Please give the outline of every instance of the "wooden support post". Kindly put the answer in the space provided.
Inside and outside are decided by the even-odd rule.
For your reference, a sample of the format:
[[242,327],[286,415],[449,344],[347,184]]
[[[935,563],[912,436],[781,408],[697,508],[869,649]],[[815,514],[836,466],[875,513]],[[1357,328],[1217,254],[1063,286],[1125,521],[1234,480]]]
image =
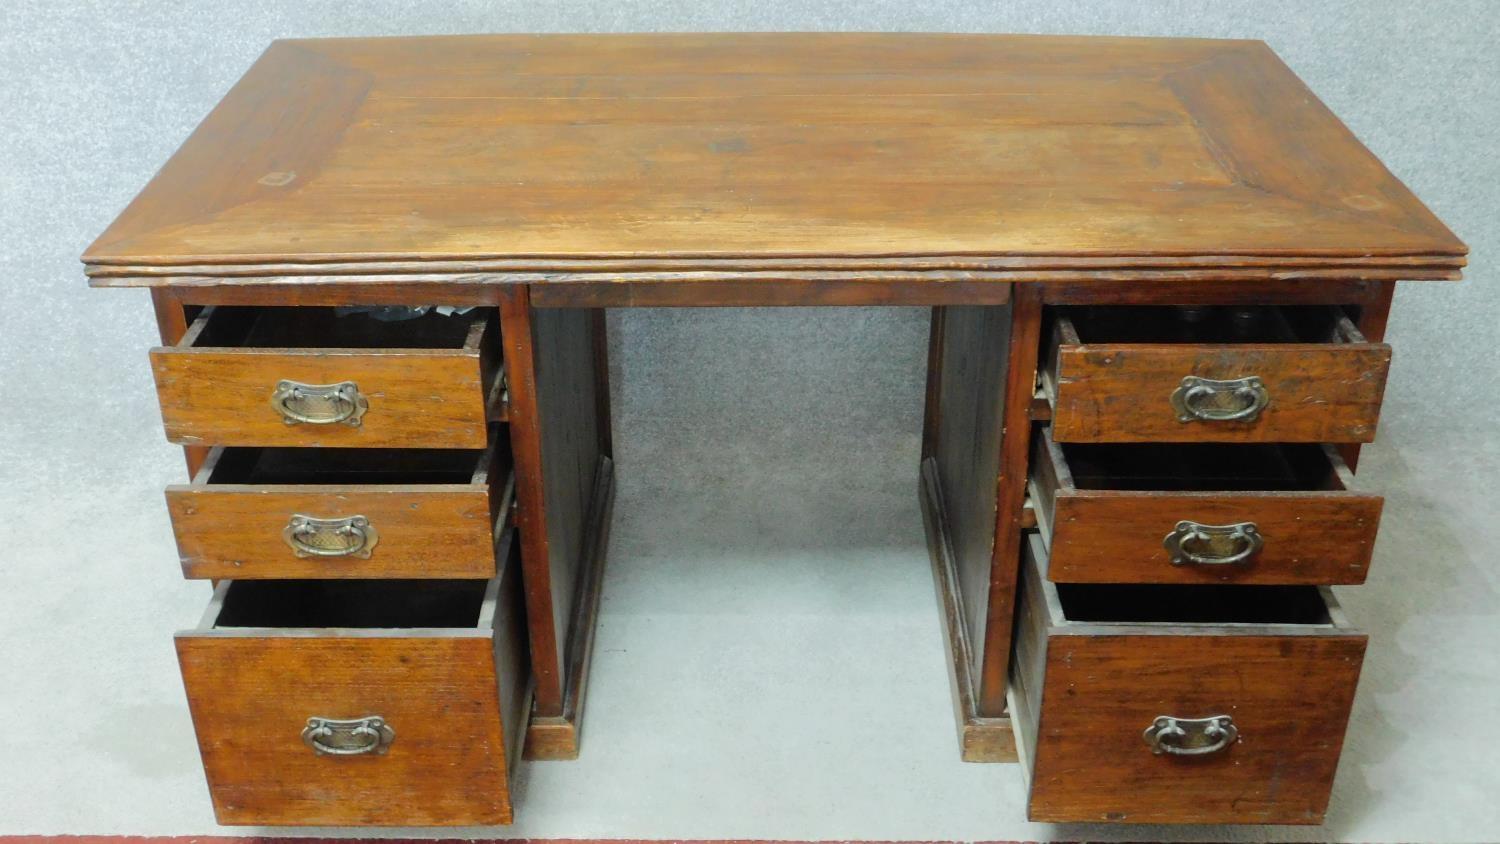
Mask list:
[[1006,714],[1006,690],[1017,588],[1031,433],[1030,409],[1034,393],[1041,331],[1042,295],[1037,285],[1017,285],[1013,294],[1002,419],[996,517],[984,643],[981,658],[978,709],[980,716],[996,717]]

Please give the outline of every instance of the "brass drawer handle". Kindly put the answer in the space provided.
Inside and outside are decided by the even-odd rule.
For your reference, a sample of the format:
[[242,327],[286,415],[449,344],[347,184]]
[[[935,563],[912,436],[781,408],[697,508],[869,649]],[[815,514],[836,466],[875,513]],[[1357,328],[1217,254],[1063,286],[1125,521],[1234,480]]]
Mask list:
[[359,390],[356,382],[348,381],[327,385],[311,385],[283,379],[277,385],[271,398],[271,404],[287,425],[305,424],[318,425],[344,424],[355,427],[361,426],[361,418],[368,410],[368,400]]
[[1190,375],[1183,378],[1176,390],[1171,395],[1170,400],[1180,422],[1204,421],[1209,422],[1235,422],[1255,420],[1270,402],[1270,395],[1258,375],[1228,380],[1213,380]]
[[1248,562],[1264,546],[1264,538],[1253,521],[1224,525],[1208,525],[1185,520],[1179,522],[1163,541],[1163,546],[1168,550],[1173,565],[1201,565],[1210,566],[1242,564]]
[[379,540],[378,534],[367,517],[360,515],[331,519],[318,518],[300,514],[292,516],[283,532],[283,539],[299,557],[354,557],[368,559]]
[[345,720],[310,717],[301,733],[302,741],[318,755],[351,756],[370,754],[385,754],[394,740],[394,731],[380,715],[357,719]]
[[1143,738],[1154,754],[1161,755],[1198,756],[1212,754],[1223,750],[1238,739],[1238,731],[1231,716],[1221,715],[1200,719],[1181,719],[1170,716],[1158,716],[1151,726],[1144,731]]

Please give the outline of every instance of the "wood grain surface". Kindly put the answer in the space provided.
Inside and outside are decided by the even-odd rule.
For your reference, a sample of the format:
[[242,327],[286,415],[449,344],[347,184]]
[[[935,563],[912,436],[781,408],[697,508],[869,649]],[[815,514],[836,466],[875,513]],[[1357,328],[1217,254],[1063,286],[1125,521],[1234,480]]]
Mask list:
[[[1080,342],[1063,312],[1057,318],[1053,354],[1044,383],[1053,405],[1053,436],[1060,442],[1367,442],[1374,439],[1391,358],[1389,345],[1345,339],[1323,343],[1270,343]],[[1220,381],[1259,376],[1270,402],[1255,418],[1244,421],[1180,421],[1170,398],[1188,375]]]
[[979,712],[991,717],[1005,714],[1008,667],[1011,656],[1013,628],[1026,493],[1031,429],[1030,406],[1036,385],[1043,312],[1040,290],[1032,285],[1017,291],[1011,309],[1003,403],[999,419],[1001,438],[990,567],[983,653],[980,675]]
[[[151,360],[168,441],[187,445],[482,448],[486,446],[490,379],[485,374],[499,369],[492,328],[476,327],[472,340],[457,348],[317,348],[316,337],[308,337],[309,348],[279,348],[212,346],[216,315],[206,312],[177,345],[152,349]],[[288,424],[271,403],[272,392],[283,379],[318,386],[353,380],[370,404],[357,426],[342,424]]]
[[[1031,486],[1050,553],[1049,578],[1055,582],[1130,583],[1361,584],[1367,578],[1384,502],[1380,496],[1349,491],[1352,475],[1329,453],[1328,489],[1188,491],[1165,489],[1079,489],[1073,484],[1064,453],[1044,429],[1036,435]],[[1263,547],[1247,563],[1231,565],[1174,565],[1162,541],[1182,519],[1212,526],[1253,522],[1264,539]]]
[[[1211,823],[1321,823],[1326,809],[1364,654],[1366,637],[1342,624],[1316,626],[1076,624],[1036,606],[1039,600],[1056,606],[1056,595],[1032,566],[1028,566],[1018,652],[1026,662],[1016,666],[1031,719],[1020,726],[1030,762],[1029,820],[1053,822]],[[1189,719],[1229,714],[1239,731],[1239,740],[1223,751],[1201,757],[1154,755],[1141,736],[1160,714]]]
[[[497,642],[496,629],[513,639],[516,632],[513,603],[506,601],[493,629],[349,631],[239,630],[228,636],[201,629],[178,633],[177,651],[217,819],[224,824],[285,825],[472,825],[506,823],[511,821],[507,741],[504,709],[518,709],[528,694],[525,675],[497,676],[497,665],[514,671],[519,642]],[[388,753],[345,757],[316,755],[299,737],[309,717],[349,719],[379,715],[396,731]]]
[[[167,488],[166,497],[184,575],[190,578],[491,578],[496,571],[488,485],[174,485]],[[363,515],[377,532],[378,540],[369,557],[298,557],[281,536],[291,517],[298,514],[331,519]]]
[[93,272],[130,275],[173,268],[345,265],[370,271],[395,263],[464,262],[479,266],[567,260],[616,272],[664,258],[681,259],[689,269],[713,269],[712,262],[814,257],[858,261],[858,269],[898,269],[943,256],[1052,267],[1063,258],[1101,259],[1116,270],[1158,258],[1212,267],[1318,266],[1328,258],[1376,269],[1397,261],[1415,276],[1460,267],[1465,248],[1261,42],[1176,39],[829,33],[825,34],[525,35],[279,41],[274,43],[83,258]]

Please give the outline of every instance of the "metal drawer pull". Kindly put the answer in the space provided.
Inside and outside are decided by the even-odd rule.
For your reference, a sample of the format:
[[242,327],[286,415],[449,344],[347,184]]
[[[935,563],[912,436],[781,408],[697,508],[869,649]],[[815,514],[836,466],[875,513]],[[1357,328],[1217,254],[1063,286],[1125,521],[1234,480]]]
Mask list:
[[1221,715],[1200,719],[1181,719],[1169,716],[1158,716],[1150,727],[1144,731],[1143,738],[1153,753],[1184,756],[1198,756],[1212,754],[1223,750],[1238,739],[1238,731],[1231,716]]
[[381,716],[372,716],[358,719],[344,720],[310,717],[301,733],[302,741],[318,755],[351,756],[370,754],[385,754],[394,740],[394,731]]
[[1203,421],[1208,422],[1234,422],[1255,420],[1270,402],[1270,396],[1258,375],[1229,380],[1213,380],[1190,375],[1183,378],[1176,390],[1169,396],[1179,422]]
[[287,425],[305,424],[318,425],[344,424],[355,427],[361,426],[361,418],[368,410],[368,400],[359,390],[356,382],[348,381],[327,385],[311,385],[288,380],[278,382],[271,398],[271,405],[280,414]]
[[299,557],[354,557],[368,559],[378,541],[378,535],[367,517],[360,515],[331,519],[318,518],[300,514],[292,516],[283,532],[283,539]]
[[1253,521],[1226,525],[1206,525],[1184,519],[1163,539],[1163,546],[1169,551],[1172,565],[1234,565],[1248,562],[1264,546],[1264,538]]

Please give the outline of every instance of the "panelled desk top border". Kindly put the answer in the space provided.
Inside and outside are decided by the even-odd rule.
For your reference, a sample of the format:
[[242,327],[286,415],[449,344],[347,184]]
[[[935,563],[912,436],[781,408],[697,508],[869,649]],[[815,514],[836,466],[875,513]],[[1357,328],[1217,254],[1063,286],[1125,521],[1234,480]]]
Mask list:
[[829,34],[528,35],[276,41],[83,258],[95,286],[294,284],[316,277],[382,276],[427,288],[528,281],[542,290],[571,285],[820,284],[855,286],[829,303],[884,302],[881,286],[950,285],[953,302],[984,281],[1421,279],[1456,277],[1467,248],[1384,167],[1261,41],[839,33]]

